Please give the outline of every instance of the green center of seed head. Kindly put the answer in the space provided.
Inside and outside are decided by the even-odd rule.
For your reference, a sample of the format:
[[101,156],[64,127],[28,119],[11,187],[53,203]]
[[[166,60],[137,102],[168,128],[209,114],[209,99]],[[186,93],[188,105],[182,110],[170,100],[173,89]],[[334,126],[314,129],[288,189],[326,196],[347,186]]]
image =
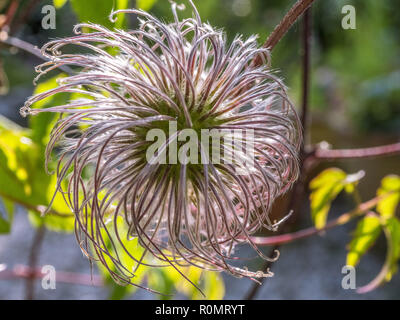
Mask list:
[[[157,144],[161,148],[159,139],[167,141],[177,135],[180,138],[175,138],[174,142],[169,144],[165,152],[165,158],[161,157],[162,162],[157,163],[163,168],[169,167],[172,171],[179,172],[182,164],[181,158],[188,157],[186,165],[188,169],[188,173],[195,170],[199,173],[203,172],[204,156],[204,151],[210,162],[212,162],[213,147],[214,138],[210,136],[210,132],[216,127],[224,123],[224,120],[214,116],[205,116],[211,108],[211,106],[204,106],[200,112],[196,107],[189,110],[192,126],[188,126],[185,116],[182,112],[178,113],[164,102],[160,102],[157,106],[157,110],[161,115],[165,115],[175,119],[170,121],[155,121],[144,127],[135,128],[135,132],[141,141],[147,141],[143,148],[143,153],[144,161],[149,162],[147,156],[149,149],[154,150]],[[203,141],[203,156],[199,146]],[[187,150],[190,145],[194,149]],[[189,131],[191,136],[186,136]],[[192,139],[194,134],[197,139]]]

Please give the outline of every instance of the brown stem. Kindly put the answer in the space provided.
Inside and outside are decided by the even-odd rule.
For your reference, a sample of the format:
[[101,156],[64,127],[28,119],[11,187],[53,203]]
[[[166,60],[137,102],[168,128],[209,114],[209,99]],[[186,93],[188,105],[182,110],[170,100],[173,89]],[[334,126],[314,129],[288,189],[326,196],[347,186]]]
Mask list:
[[276,236],[268,237],[253,237],[251,238],[254,243],[258,245],[267,246],[275,246],[285,244],[292,242],[296,240],[307,238],[311,236],[319,234],[324,231],[328,230],[337,226],[340,226],[345,224],[354,218],[366,213],[376,206],[378,202],[383,198],[381,197],[377,197],[366,202],[361,204],[355,209],[349,212],[343,214],[337,218],[328,222],[324,228],[318,229],[314,227],[309,228],[295,232]]
[[[302,93],[302,106],[300,118],[302,126],[303,138],[307,134],[309,125],[308,116],[309,103],[310,75],[310,67],[311,23],[311,8],[309,8],[304,16],[303,21],[302,46],[303,46],[302,63],[303,74],[302,79],[303,84]],[[291,194],[290,195],[288,205],[285,213],[292,209],[295,214],[288,220],[282,228],[280,232],[287,232],[291,230],[291,225],[295,222],[296,216],[300,210],[305,193],[306,173],[303,169],[306,158],[305,146],[304,139],[300,151],[300,177],[295,185]],[[265,280],[264,278],[259,281],[260,283],[254,282],[244,299],[248,300],[254,299]],[[271,261],[266,261],[262,267],[264,271],[271,267]],[[280,244],[275,244],[270,254],[279,249]],[[295,6],[301,3],[308,2],[306,1],[298,1]],[[292,8],[293,14],[297,14],[297,10]],[[284,20],[291,15],[289,11]]]
[[[42,215],[46,211],[46,207],[44,206],[35,206],[13,197],[0,192],[0,197],[8,200],[24,207],[25,209],[33,211]],[[52,214],[61,217],[69,218],[75,216],[71,213],[61,213],[52,209],[47,213]]]
[[[32,244],[30,251],[28,260],[28,264],[31,270],[33,270],[36,268],[41,248],[45,234],[45,227],[42,225],[37,229],[33,239]],[[28,300],[33,300],[34,298],[34,283],[35,277],[34,273],[31,273],[26,279],[26,290],[25,295],[26,293],[25,299]]]
[[340,149],[336,150],[322,149],[317,149],[312,156],[314,156],[316,159],[330,161],[344,159],[371,158],[381,156],[387,156],[396,154],[400,154],[400,142],[392,144],[368,148],[352,149]]
[[[298,0],[292,7],[270,35],[264,44],[263,47],[267,48],[271,51],[275,46],[282,38],[286,34],[290,28],[294,23],[306,10],[306,9],[310,7],[314,0]],[[262,65],[262,60],[260,56],[257,56],[254,61],[254,65]]]
[[18,2],[15,0],[13,0],[8,8],[6,15],[6,18],[4,22],[0,27],[3,28],[6,26],[10,27],[9,26],[14,18],[18,8]]
[[1,39],[1,43],[2,42],[9,45],[23,50],[41,59],[46,60],[47,60],[42,54],[40,50],[36,47],[29,43],[16,37],[8,36],[5,40]]
[[[43,56],[41,52],[38,48],[31,44],[25,41],[15,37],[9,36],[8,36],[4,39],[0,38],[0,43],[4,43],[10,46],[18,48],[31,54],[41,59],[41,60],[48,61],[48,59],[44,56]],[[66,66],[59,66],[58,68],[68,74],[72,74],[73,73],[72,69]]]
[[[101,276],[68,272],[61,271],[57,271],[57,275],[56,278],[58,283],[63,283],[80,285],[102,287],[104,284]],[[33,269],[28,266],[18,265],[11,270],[5,270],[0,273],[0,280],[19,279],[25,279],[32,278],[39,279],[44,278],[40,268]]]

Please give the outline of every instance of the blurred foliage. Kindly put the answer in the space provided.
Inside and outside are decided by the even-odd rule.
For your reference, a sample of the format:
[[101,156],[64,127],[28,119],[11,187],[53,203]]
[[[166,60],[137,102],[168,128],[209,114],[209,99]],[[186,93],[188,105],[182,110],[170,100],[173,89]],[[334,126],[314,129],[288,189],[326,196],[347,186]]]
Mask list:
[[311,181],[310,186],[311,192],[310,196],[311,210],[311,216],[316,228],[321,229],[325,227],[327,220],[328,213],[331,207],[331,203],[344,188],[349,193],[353,193],[358,182],[364,175],[363,170],[355,174],[348,175],[343,170],[336,168],[331,168],[323,171],[315,178]]
[[[364,175],[364,173],[360,172],[356,174],[348,175],[343,170],[336,168],[330,168],[325,170],[312,180],[310,184],[311,193],[310,197],[311,211],[312,219],[317,229],[323,229],[326,225],[327,217],[330,207],[331,202],[335,200],[343,189],[349,194],[353,194],[357,207],[353,212],[353,217],[364,214],[357,225],[349,245],[346,264],[353,267],[357,266],[361,259],[376,242],[383,230],[387,240],[387,254],[386,259],[380,273],[367,285],[357,290],[364,293],[373,290],[385,282],[390,281],[393,276],[397,271],[400,260],[400,220],[396,215],[396,211],[399,205],[400,199],[400,176],[394,175],[389,175],[383,178],[380,186],[376,193],[378,201],[375,207],[375,211],[371,209],[364,212],[357,209],[360,204],[359,195],[357,189],[357,184]],[[351,218],[347,214],[346,219]]]
[[81,23],[82,22],[90,22],[102,25],[108,28],[114,27],[119,28],[124,27],[124,15],[119,15],[118,19],[116,20],[115,24],[110,21],[109,16],[113,9],[115,10],[124,9],[128,9],[128,0],[103,1],[91,0],[70,0],[73,9],[76,13]]
[[[396,0],[336,0],[334,1],[316,1],[313,6],[313,33],[312,66],[314,78],[311,90],[311,107],[322,112],[327,111],[344,113],[353,129],[368,131],[383,131],[400,132],[400,102],[398,74],[400,70],[400,40],[397,33],[400,28],[400,12],[392,9],[399,5]],[[225,29],[230,40],[238,33],[248,36],[258,34],[261,45],[294,1],[289,0],[219,0],[203,0],[196,2],[203,20]],[[299,56],[300,45],[299,36],[302,27],[297,23],[274,49],[272,66],[281,69],[280,76],[284,77],[287,85],[291,88],[290,93],[297,105],[300,101],[301,83],[301,62]],[[341,26],[342,15],[341,8],[349,3],[356,8],[356,30],[344,30]],[[151,11],[168,21],[173,21],[168,1],[159,1]],[[190,12],[186,10],[181,13],[182,16],[189,16]]]
[[366,216],[360,220],[353,234],[353,238],[349,246],[349,252],[347,256],[347,265],[356,266],[359,262],[361,258],[371,247],[375,242],[379,236],[381,232],[381,223],[379,217],[371,214]]
[[[339,113],[345,115],[340,119],[346,119],[348,127],[355,130],[400,132],[400,83],[399,79],[400,67],[400,40],[397,33],[400,28],[400,12],[392,9],[399,5],[397,0],[332,0],[330,1],[316,1],[313,6],[313,33],[312,66],[314,78],[312,85],[311,106],[322,114],[326,113],[325,119],[329,119],[331,113]],[[129,8],[134,6],[151,11],[163,20],[168,21],[173,20],[169,1],[145,0],[84,0],[43,0],[42,3],[53,3],[57,8],[57,30],[41,30],[40,23],[42,15],[39,9],[33,11],[23,29],[24,33],[33,40],[39,39],[40,45],[50,37],[57,37],[70,34],[75,19],[103,24],[108,27],[135,27],[137,23],[132,15],[125,18],[121,14],[115,25],[107,19],[112,9]],[[202,0],[196,2],[203,20],[226,30],[228,39],[232,40],[237,33],[247,36],[258,33],[261,44],[294,2],[290,0]],[[293,100],[299,105],[301,86],[301,61],[299,56],[300,46],[299,36],[301,29],[300,23],[296,24],[274,50],[272,65],[280,70],[279,75],[284,78]],[[14,58],[6,55],[4,67],[11,87],[15,85],[14,78],[24,79],[25,83],[29,83],[31,71],[30,66],[16,65],[8,67]],[[341,8],[349,4],[356,8],[356,30],[344,30],[341,26],[342,15]],[[184,10],[179,14],[186,17],[191,15],[190,10]],[[179,0],[178,2],[189,6],[187,1]],[[21,11],[29,1],[22,0],[23,5]]]

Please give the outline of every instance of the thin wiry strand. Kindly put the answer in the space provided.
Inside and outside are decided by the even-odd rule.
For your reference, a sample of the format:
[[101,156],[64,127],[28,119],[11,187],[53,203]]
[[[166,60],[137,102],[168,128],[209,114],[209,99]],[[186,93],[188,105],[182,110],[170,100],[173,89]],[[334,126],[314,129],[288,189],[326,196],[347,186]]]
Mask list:
[[[177,11],[179,7],[172,2],[174,22],[168,25],[142,10],[120,10],[113,13],[110,18],[121,12],[135,14],[141,22],[138,30],[110,30],[100,25],[85,23],[76,26],[72,37],[51,41],[42,47],[42,53],[51,60],[37,67],[39,74],[35,81],[45,74],[61,66],[69,65],[75,73],[58,80],[58,87],[30,98],[21,110],[23,115],[45,112],[60,113],[60,118],[52,130],[46,153],[47,165],[56,146],[60,147],[57,157],[57,192],[61,192],[76,218],[76,236],[79,244],[87,256],[102,263],[117,282],[132,284],[139,266],[159,267],[172,266],[186,278],[179,267],[191,265],[215,271],[226,271],[235,276],[255,279],[271,275],[268,271],[253,272],[235,265],[235,249],[237,245],[247,243],[263,258],[273,261],[278,257],[266,257],[252,242],[250,236],[261,228],[276,230],[280,222],[271,221],[269,214],[274,200],[290,188],[299,176],[298,153],[302,137],[299,120],[287,95],[286,88],[270,67],[270,54],[267,49],[259,48],[255,36],[245,40],[239,35],[228,45],[224,32],[202,22],[193,2],[189,1],[194,13],[194,18],[180,20]],[[234,145],[222,142],[215,150],[223,154],[220,162],[164,164],[155,161],[177,141],[179,133],[185,129],[214,129],[222,132],[253,131],[254,156],[238,150]],[[167,138],[150,163],[145,157],[146,151],[153,143],[146,140],[146,135],[151,129],[168,128],[168,123],[176,121],[178,129],[173,135],[166,132]],[[60,93],[70,93],[77,97],[66,104],[42,109],[32,108],[33,103]],[[129,244],[136,238],[142,249],[139,255],[135,254]],[[81,48],[81,53],[63,53],[64,47],[72,45]],[[207,149],[199,142],[199,158],[206,157]],[[265,64],[256,67],[251,62],[259,55]],[[234,144],[249,142],[244,136],[234,137]],[[251,160],[254,164],[252,170],[241,164]],[[238,167],[245,172],[237,175]],[[229,155],[234,152],[236,156],[232,160]]]

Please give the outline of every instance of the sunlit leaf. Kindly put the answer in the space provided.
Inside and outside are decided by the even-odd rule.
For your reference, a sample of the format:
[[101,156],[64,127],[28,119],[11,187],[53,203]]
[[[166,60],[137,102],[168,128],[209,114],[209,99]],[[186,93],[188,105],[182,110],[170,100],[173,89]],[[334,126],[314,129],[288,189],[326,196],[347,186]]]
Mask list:
[[376,241],[381,232],[381,223],[380,218],[374,215],[367,215],[361,220],[359,222],[354,232],[352,241],[349,245],[349,251],[347,255],[347,260],[346,264],[355,267],[359,262],[361,258]]
[[[107,230],[101,230],[107,249],[114,258],[118,258],[123,265],[135,275],[131,280],[133,283],[148,287],[153,290],[160,293],[156,298],[163,299],[172,299],[178,291],[191,299],[204,299],[201,293],[195,286],[182,276],[183,274],[202,290],[205,294],[207,299],[222,299],[225,292],[223,280],[219,273],[207,272],[195,267],[179,267],[179,273],[174,267],[150,257],[142,256],[145,250],[139,244],[136,238],[128,240],[126,235],[127,229],[125,223],[122,218],[117,219],[119,237],[129,254],[124,250],[115,237],[114,221],[110,221],[106,224]],[[106,267],[102,264],[98,264],[99,267],[106,284],[111,290],[110,299],[122,299],[135,292],[137,288],[131,285],[121,286],[115,283]],[[104,259],[111,271],[121,274],[108,256],[104,255]],[[142,265],[138,266],[131,256],[138,260],[142,258],[144,263],[160,265],[162,267],[156,268],[149,267]]]
[[316,228],[321,229],[326,225],[327,218],[331,205],[331,203],[345,187],[347,192],[353,192],[355,186],[364,175],[363,170],[355,174],[347,175],[343,170],[336,168],[331,168],[325,170],[312,180],[310,183],[311,195],[310,193],[311,211],[311,216]]
[[[178,269],[193,283],[191,283],[186,279],[176,270],[172,267],[168,267],[161,269],[164,278],[168,279],[163,281],[167,284],[167,291],[169,295],[174,292],[174,290],[183,294],[189,298],[196,300],[201,299],[218,300],[223,298],[225,293],[225,288],[223,280],[220,273],[206,271],[192,266]],[[153,273],[153,270],[149,270],[149,275]],[[194,283],[198,288],[193,285]],[[163,293],[165,291],[159,291]]]
[[385,280],[389,282],[398,269],[398,264],[400,257],[400,222],[398,218],[393,217],[388,219],[386,225],[386,230],[389,244],[388,248],[389,254],[388,265],[389,263],[389,269],[386,275]]
[[[134,283],[140,285],[143,281],[148,268],[141,266],[137,269],[137,263],[131,256],[138,260],[140,259],[144,251],[144,250],[138,243],[138,238],[128,240],[127,235],[128,227],[120,216],[117,221],[117,227],[115,227],[114,220],[110,220],[105,227],[101,229],[101,234],[108,252],[115,259],[119,259],[120,263],[124,265],[135,276],[130,280]],[[137,289],[137,287],[130,285],[121,285],[115,282],[111,276],[109,271],[102,263],[97,263],[105,283],[110,289],[110,299],[122,299],[134,293]],[[108,255],[104,255],[104,260],[110,270],[126,278],[126,274],[122,273],[120,269],[118,269]],[[119,240],[118,238],[115,229],[118,229]],[[123,248],[119,241],[120,239],[122,241],[124,248]]]
[[[56,117],[54,113],[47,112],[43,112],[29,118],[29,123],[32,130],[31,137],[32,140],[40,145],[44,145],[48,142],[52,125],[55,121]],[[68,103],[69,95],[65,93],[61,93],[59,94],[50,96],[33,104],[32,108],[39,108],[44,109],[48,107],[58,105],[62,105]],[[64,74],[60,74],[56,76],[38,84],[35,89],[34,94],[35,95],[57,87],[57,79],[67,76]]]
[[158,1],[156,0],[137,0],[136,2],[137,8],[141,9],[145,11],[147,11],[151,9],[155,4]]
[[[225,288],[221,273],[203,271],[202,276],[203,276],[202,283],[201,287],[205,295],[205,299],[210,300],[222,300],[225,294]],[[196,300],[200,299],[204,299],[204,298],[197,289],[191,298]]]
[[31,131],[21,128],[9,121],[0,118],[0,196],[11,202],[15,202],[32,211],[29,215],[31,222],[35,225],[39,225],[43,224],[50,229],[56,231],[72,232],[74,228],[74,216],[67,217],[61,215],[66,213],[70,215],[71,213],[60,193],[56,196],[52,208],[60,214],[50,214],[42,218],[39,213],[31,209],[40,207],[45,208],[48,206],[56,189],[56,180],[55,176],[50,176],[45,173],[44,166],[43,151],[41,147],[30,138],[32,136]]
[[10,232],[13,219],[14,209],[14,203],[8,200],[4,199],[0,199],[0,234],[5,234]]
[[367,285],[362,287],[357,290],[360,293],[366,293],[371,291],[375,289],[382,284],[391,280],[393,276],[398,270],[398,265],[400,258],[400,222],[397,217],[392,217],[385,220],[384,227],[383,227],[387,241],[387,253],[385,262],[381,270],[377,276]]
[[44,217],[40,216],[40,213],[32,211],[29,211],[28,215],[30,223],[36,227],[39,227],[43,225],[48,229],[52,231],[57,232],[71,233],[74,229],[74,224],[75,220],[73,216],[67,215],[69,216],[63,215],[57,215],[53,213],[47,213]]
[[111,300],[122,300],[130,295],[135,291],[135,287],[134,287],[130,285],[123,286],[119,285],[114,281],[110,278],[107,278],[106,284],[110,289],[110,293],[108,298]]
[[117,20],[115,24],[110,21],[109,16],[113,9],[115,10],[120,9],[124,9],[128,8],[129,2],[128,0],[85,0],[86,1],[78,0],[71,0],[72,7],[81,22],[90,22],[103,25],[108,28],[112,28],[114,27],[121,28],[124,24],[124,15],[119,15]]
[[54,5],[57,9],[61,8],[65,5],[68,0],[53,0]]
[[396,175],[390,175],[383,178],[381,182],[381,185],[377,192],[377,195],[380,196],[387,194],[382,200],[380,200],[377,206],[377,210],[383,218],[389,218],[394,216],[398,205],[400,200],[400,177]]
[[0,179],[0,195],[7,196],[9,200],[18,201],[23,205],[37,206],[38,205],[47,205],[47,192],[51,178],[44,172],[44,164],[42,150],[30,137],[30,131],[14,125],[11,129],[10,125],[0,119],[0,175],[3,179]]
[[169,274],[169,270],[168,266],[167,269],[161,268],[163,269],[148,269],[147,276],[148,282],[148,286],[154,290],[163,294],[158,297],[163,300],[168,300],[173,298],[176,291],[174,282],[177,280]]
[[0,116],[0,178],[0,195],[9,199],[24,201],[33,200],[31,181],[30,176],[32,167],[35,161],[34,159],[37,152],[33,143],[27,136],[27,131],[21,128],[4,118]]

